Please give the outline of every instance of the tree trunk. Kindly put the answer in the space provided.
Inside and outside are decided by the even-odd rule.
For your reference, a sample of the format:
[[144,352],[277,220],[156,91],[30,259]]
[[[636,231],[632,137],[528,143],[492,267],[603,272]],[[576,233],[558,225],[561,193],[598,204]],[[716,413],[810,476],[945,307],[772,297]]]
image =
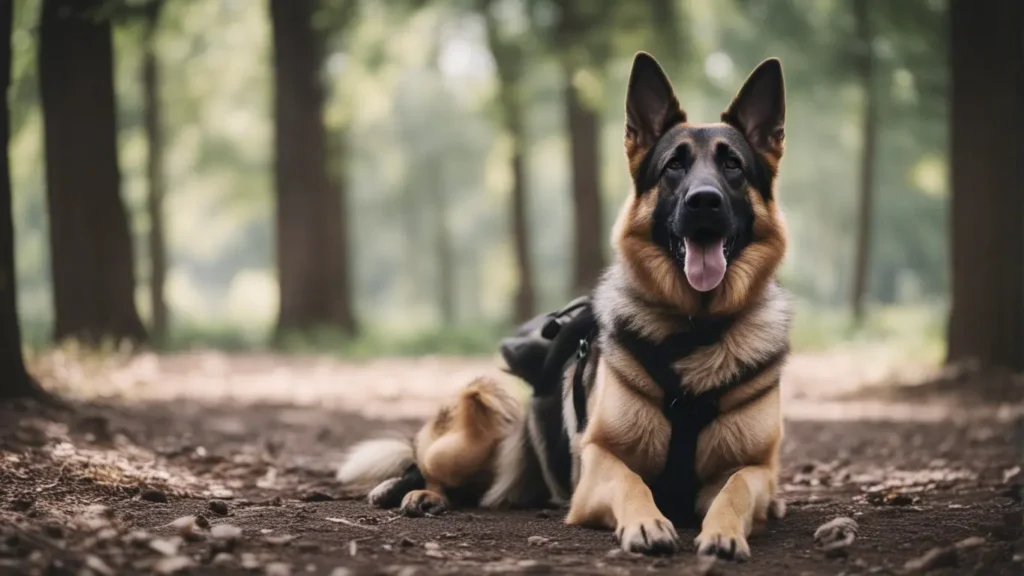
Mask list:
[[499,96],[504,124],[512,143],[512,155],[511,160],[512,180],[510,222],[519,281],[514,299],[513,320],[517,322],[525,322],[534,316],[535,304],[534,284],[530,256],[530,233],[527,214],[525,151],[526,139],[523,123],[522,92],[523,49],[520,45],[521,40],[509,42],[501,39],[491,0],[484,0],[479,7],[485,18],[489,46],[496,64],[500,91]]
[[529,225],[527,219],[527,212],[524,137],[518,104],[515,109],[508,113],[516,118],[508,122],[508,129],[513,142],[512,169],[511,219],[516,263],[519,279],[514,302],[514,319],[517,323],[526,321],[534,317],[535,299],[533,277],[530,259]]
[[356,329],[347,280],[347,253],[342,218],[341,196],[331,185],[327,174],[325,132],[323,120],[324,91],[319,78],[322,61],[320,41],[312,26],[314,0],[270,0],[274,45],[275,91],[275,142],[277,221],[277,257],[280,291],[280,310],[277,328],[278,338],[287,332],[306,330],[320,326],[335,327],[350,335]]
[[[20,397],[42,397],[41,390],[27,372],[24,365],[16,298],[16,284],[12,206],[12,197],[8,148],[10,122],[8,105],[6,99],[0,107],[0,142],[3,148],[0,158],[0,399]],[[0,75],[5,94],[10,87],[12,56],[11,39],[13,12],[13,2],[4,2],[0,7]]]
[[1024,199],[1024,146],[1020,137],[1024,132],[1024,10],[1024,3],[1017,0],[953,0],[951,7],[952,120],[951,149],[952,175],[951,229],[952,245],[952,308],[948,336],[948,362],[972,361],[1024,371]]
[[855,0],[853,7],[859,43],[858,50],[858,71],[864,99],[862,122],[862,135],[863,141],[860,160],[859,199],[851,306],[855,325],[862,325],[864,317],[864,303],[869,275],[874,196],[875,161],[877,137],[877,100],[874,84],[874,60],[872,48],[872,31],[870,26],[868,0]]
[[603,223],[599,173],[600,115],[584,103],[574,82],[575,68],[566,66],[566,109],[571,151],[571,173],[573,197],[574,231],[574,263],[573,286],[574,295],[589,292],[595,285],[604,267],[603,252],[606,241]]
[[135,276],[133,252],[126,211],[120,195],[120,177],[117,154],[115,106],[110,21],[95,17],[104,0],[44,0],[42,8],[39,45],[39,71],[44,127],[48,208],[50,218],[51,258],[56,321],[54,339],[75,338],[94,344],[106,338],[144,341],[147,337],[134,303]]
[[147,173],[148,188],[147,207],[150,221],[149,240],[148,244],[150,265],[149,295],[152,313],[151,336],[158,342],[163,341],[167,336],[168,313],[164,293],[167,265],[163,207],[165,191],[165,183],[163,171],[164,135],[161,123],[160,82],[158,63],[154,43],[154,37],[163,0],[151,0],[147,7],[143,44],[143,70],[144,114],[148,146]]
[[455,265],[450,231],[447,221],[448,214],[444,172],[444,160],[439,156],[432,159],[424,169],[429,179],[427,184],[431,192],[431,203],[433,210],[435,253],[437,267],[435,271],[437,303],[441,321],[443,327],[452,327],[456,321],[455,304]]

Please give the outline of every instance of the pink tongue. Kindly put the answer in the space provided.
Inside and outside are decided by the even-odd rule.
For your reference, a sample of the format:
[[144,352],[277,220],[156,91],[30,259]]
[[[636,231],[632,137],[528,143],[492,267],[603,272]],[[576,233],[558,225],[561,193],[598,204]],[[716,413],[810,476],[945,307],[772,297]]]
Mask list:
[[684,267],[686,277],[693,288],[701,292],[707,292],[718,286],[724,277],[726,269],[726,261],[724,253],[724,238],[705,245],[699,244],[688,239],[684,239],[686,249]]

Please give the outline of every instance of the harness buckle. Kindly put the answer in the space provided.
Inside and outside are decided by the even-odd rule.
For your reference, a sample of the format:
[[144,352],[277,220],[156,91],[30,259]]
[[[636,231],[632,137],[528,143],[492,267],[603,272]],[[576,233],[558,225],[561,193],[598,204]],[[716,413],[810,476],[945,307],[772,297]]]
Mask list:
[[579,346],[577,352],[577,359],[581,360],[587,357],[589,353],[589,340],[586,338],[584,338],[579,341]]

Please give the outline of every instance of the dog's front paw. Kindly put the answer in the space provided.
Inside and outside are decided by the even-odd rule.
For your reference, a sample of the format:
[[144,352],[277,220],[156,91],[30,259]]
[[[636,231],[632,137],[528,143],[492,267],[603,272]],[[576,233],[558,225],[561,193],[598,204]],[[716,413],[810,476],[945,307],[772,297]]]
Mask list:
[[447,509],[447,502],[443,496],[434,492],[426,490],[415,490],[405,495],[401,505],[401,513],[406,516],[413,517],[420,517],[428,514],[433,515],[438,515],[444,513]]
[[679,538],[672,523],[663,517],[659,518],[652,518],[621,524],[616,531],[616,536],[623,550],[630,552],[649,554],[673,554],[679,550]]
[[709,528],[703,530],[694,541],[698,555],[713,555],[725,560],[747,561],[750,557],[750,549],[744,534],[739,530],[719,529]]

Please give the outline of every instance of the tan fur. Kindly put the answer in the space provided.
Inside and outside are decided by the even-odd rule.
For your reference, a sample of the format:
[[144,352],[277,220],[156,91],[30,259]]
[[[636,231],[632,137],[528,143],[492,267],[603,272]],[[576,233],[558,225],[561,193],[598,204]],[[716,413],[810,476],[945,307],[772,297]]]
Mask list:
[[[701,553],[713,553],[734,550],[737,558],[749,557],[747,538],[757,523],[784,513],[782,502],[775,499],[782,436],[781,401],[778,384],[783,364],[790,312],[788,300],[771,281],[786,250],[786,231],[778,205],[751,188],[746,191],[755,216],[751,241],[728,267],[721,285],[703,295],[691,287],[676,262],[652,241],[652,220],[659,192],[657,188],[630,195],[617,220],[611,241],[620,262],[608,272],[594,294],[595,310],[606,326],[619,319],[655,343],[684,328],[685,317],[712,314],[736,317],[719,341],[693,351],[675,365],[682,389],[698,394],[730,382],[752,366],[763,367],[720,398],[717,418],[701,430],[696,442],[695,472],[702,486],[695,507],[705,517],[696,542]],[[678,537],[670,521],[657,509],[649,484],[665,469],[672,429],[663,411],[663,391],[631,353],[610,337],[601,340],[593,387],[587,398],[587,425],[582,434],[575,434],[575,414],[563,403],[565,420],[570,424],[575,484],[566,523],[614,529],[625,550],[657,551],[676,550]],[[505,439],[500,457],[512,463],[517,451],[504,449],[523,438],[510,423],[522,417],[485,383],[463,393],[458,402],[425,426],[417,438],[416,458],[429,487],[405,497],[420,507],[444,502],[444,490],[494,476],[496,447]],[[775,175],[784,148],[781,124],[767,136],[748,129],[747,136]],[[635,175],[653,142],[629,125],[628,117],[625,144],[630,172]],[[666,106],[669,117],[686,122],[674,94]],[[727,122],[735,122],[736,101],[722,117]],[[501,479],[502,492],[515,476]],[[565,390],[571,390],[571,378],[565,378]],[[662,126],[655,117],[651,126]]]
[[[787,340],[789,305],[770,283],[786,250],[785,225],[777,205],[750,187],[746,194],[755,215],[751,241],[729,266],[721,284],[703,296],[690,286],[676,264],[652,239],[652,222],[659,189],[631,195],[620,213],[613,234],[613,244],[625,271],[633,297],[620,296],[612,286],[606,299],[616,309],[625,309],[627,318],[668,308],[666,321],[641,321],[637,331],[656,343],[672,331],[672,316],[707,314],[739,317],[718,343],[697,350],[673,366],[683,376],[679,384],[693,393],[702,393],[733,379],[744,366],[759,365],[778,354],[778,343]],[[661,527],[669,522],[656,507],[644,479],[653,479],[664,467],[671,427],[660,409],[661,390],[629,354],[611,341],[604,346],[596,384],[588,406],[589,421],[579,448],[582,468],[567,520],[570,524],[593,525],[616,529],[624,549],[654,550],[649,539],[666,538],[674,546],[674,538]],[[700,552],[713,554],[734,549],[736,558],[748,558],[750,551],[746,540],[755,523],[767,519],[770,513],[781,515],[784,507],[775,503],[782,424],[778,381],[783,361],[779,359],[721,398],[719,416],[701,432],[697,440],[696,473],[704,487],[698,497],[698,511],[706,513],[697,543]],[[784,147],[781,125],[766,138],[754,129],[746,134],[775,176]],[[630,172],[635,176],[649,147],[632,138],[627,128],[626,151]],[[739,96],[723,115],[723,120],[735,126]]]
[[415,442],[416,461],[427,485],[426,490],[413,491],[405,496],[402,506],[403,510],[430,508],[435,510],[449,507],[451,503],[446,494],[446,488],[478,487],[482,494],[494,477],[494,460],[499,442],[511,433],[516,422],[522,418],[521,407],[499,383],[487,378],[478,378],[466,386],[452,403],[444,407],[419,430]]

